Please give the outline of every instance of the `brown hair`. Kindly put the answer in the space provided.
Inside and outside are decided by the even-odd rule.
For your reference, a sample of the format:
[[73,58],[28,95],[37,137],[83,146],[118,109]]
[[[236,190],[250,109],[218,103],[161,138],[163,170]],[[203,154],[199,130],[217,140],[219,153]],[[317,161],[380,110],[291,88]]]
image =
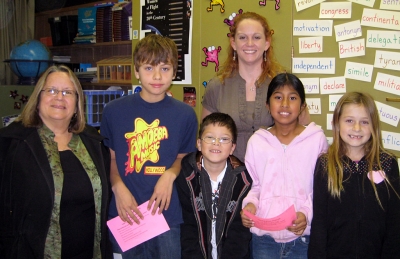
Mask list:
[[[284,72],[282,66],[277,62],[273,51],[272,40],[272,33],[267,21],[264,17],[256,13],[252,12],[245,12],[235,17],[233,25],[230,28],[230,38],[234,39],[235,37],[238,25],[244,20],[249,19],[259,22],[264,29],[264,34],[266,39],[270,42],[270,46],[266,52],[266,61],[262,61],[262,72],[259,78],[256,83],[256,86],[258,86],[264,82],[268,78],[272,78],[280,72]],[[238,70],[239,64],[237,59],[233,61],[234,50],[230,44],[229,45],[228,56],[224,62],[221,70],[217,74],[223,84],[225,79],[232,76],[233,72]]]
[[201,139],[205,130],[205,127],[211,125],[222,127],[226,127],[230,132],[232,136],[232,143],[236,145],[237,139],[237,128],[235,123],[231,116],[227,114],[223,113],[216,112],[208,115],[203,119],[200,125],[199,130],[199,137],[197,138]]
[[133,52],[133,59],[136,72],[139,72],[139,67],[143,64],[149,64],[153,66],[162,63],[168,64],[168,63],[172,64],[174,72],[174,76],[176,74],[178,65],[178,52],[177,47],[174,41],[169,38],[154,34],[150,34],[145,37],[138,42]]
[[42,74],[37,83],[26,105],[21,114],[17,120],[22,122],[25,127],[39,127],[43,125],[43,122],[40,117],[37,108],[40,102],[41,98],[41,93],[46,84],[46,80],[51,73],[58,72],[67,73],[71,81],[75,88],[77,94],[76,109],[76,116],[74,115],[72,119],[68,128],[68,131],[77,134],[83,131],[85,126],[84,103],[84,95],[79,81],[73,72],[67,67],[63,65],[58,66],[52,65]]

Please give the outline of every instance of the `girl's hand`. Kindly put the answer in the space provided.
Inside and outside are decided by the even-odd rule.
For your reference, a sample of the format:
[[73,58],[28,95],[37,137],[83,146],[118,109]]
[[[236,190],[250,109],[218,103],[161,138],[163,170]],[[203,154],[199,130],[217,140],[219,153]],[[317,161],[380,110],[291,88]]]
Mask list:
[[293,221],[293,226],[288,227],[287,230],[291,231],[292,232],[296,235],[301,236],[303,233],[307,225],[306,216],[301,212],[296,212],[297,218],[297,219]]
[[254,204],[250,203],[248,203],[243,209],[241,212],[242,223],[244,227],[250,228],[254,226],[254,222],[249,218],[245,215],[244,215],[243,211],[245,210],[249,212],[254,215],[255,215],[256,211],[256,208]]

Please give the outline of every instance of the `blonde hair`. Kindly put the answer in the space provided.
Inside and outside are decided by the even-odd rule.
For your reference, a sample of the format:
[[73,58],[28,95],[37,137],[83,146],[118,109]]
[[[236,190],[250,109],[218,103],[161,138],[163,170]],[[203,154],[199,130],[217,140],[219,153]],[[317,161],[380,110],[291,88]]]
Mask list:
[[[386,151],[383,146],[381,134],[379,114],[373,99],[370,94],[358,92],[349,92],[342,96],[338,102],[334,111],[332,123],[333,138],[333,142],[325,155],[327,159],[328,183],[328,189],[331,195],[331,196],[340,198],[340,193],[343,189],[343,174],[344,168],[348,166],[348,164],[343,164],[342,159],[347,153],[346,145],[340,136],[339,121],[345,106],[351,104],[355,104],[364,107],[370,119],[371,138],[364,144],[365,157],[368,164],[368,172],[371,172],[373,169],[383,171],[380,159],[382,153],[389,154],[389,158],[394,156]],[[374,190],[376,198],[381,206],[382,207],[375,184],[371,176],[370,181]],[[390,185],[394,191],[395,191],[386,177],[384,177],[386,183]],[[395,192],[399,198],[399,195]]]
[[[264,35],[266,39],[270,42],[270,46],[266,52],[266,62],[265,59],[262,63],[262,72],[256,83],[257,87],[267,80],[267,78],[271,78],[275,77],[278,73],[283,72],[282,66],[277,62],[273,51],[272,40],[272,32],[265,17],[253,12],[245,12],[235,17],[233,25],[230,28],[230,38],[234,39],[235,38],[238,25],[244,20],[249,19],[256,21],[260,23],[264,30]],[[234,50],[230,44],[229,45],[228,56],[224,62],[221,69],[217,74],[218,78],[224,83],[225,79],[232,76],[235,71],[237,71],[239,66],[238,59],[233,60]]]
[[26,105],[21,114],[17,120],[22,122],[25,127],[39,127],[43,125],[43,122],[39,115],[37,106],[38,108],[41,98],[41,93],[46,84],[46,81],[49,75],[55,72],[59,72],[66,73],[74,86],[77,93],[76,110],[76,116],[74,115],[71,120],[68,131],[76,134],[82,132],[85,127],[84,102],[84,95],[79,81],[73,72],[67,67],[63,65],[58,66],[52,65],[42,74],[37,83]]

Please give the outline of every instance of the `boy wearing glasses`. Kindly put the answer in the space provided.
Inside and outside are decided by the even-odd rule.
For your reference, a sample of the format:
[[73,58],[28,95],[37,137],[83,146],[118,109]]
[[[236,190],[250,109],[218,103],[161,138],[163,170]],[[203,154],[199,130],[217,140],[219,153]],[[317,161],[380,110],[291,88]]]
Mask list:
[[176,182],[179,198],[181,203],[184,222],[181,226],[181,246],[183,259],[207,258],[211,259],[224,258],[250,258],[249,249],[249,244],[251,237],[249,230],[242,225],[240,213],[243,199],[250,189],[252,181],[243,163],[232,154],[236,146],[237,134],[237,129],[233,120],[229,115],[222,113],[212,113],[204,118],[200,126],[199,135],[197,142],[198,151],[188,154],[183,158],[181,172],[177,178]]
[[181,169],[181,160],[186,154],[195,150],[196,132],[198,126],[197,119],[193,108],[182,102],[167,96],[166,92],[171,85],[172,81],[176,74],[178,65],[178,53],[176,45],[171,39],[158,35],[150,34],[137,43],[133,52],[134,71],[136,78],[140,80],[142,87],[141,92],[117,99],[107,104],[104,110],[101,125],[101,134],[106,137],[105,144],[110,148],[111,158],[111,168],[110,176],[113,194],[110,206],[109,218],[119,217],[130,224],[139,224],[143,216],[137,206],[149,200],[148,210],[154,215],[156,213],[163,214],[169,226],[170,230],[131,249],[123,252],[113,237],[111,239],[115,253],[120,253],[125,258],[145,259],[154,258],[180,258],[181,249],[179,243],[182,214],[174,182]]

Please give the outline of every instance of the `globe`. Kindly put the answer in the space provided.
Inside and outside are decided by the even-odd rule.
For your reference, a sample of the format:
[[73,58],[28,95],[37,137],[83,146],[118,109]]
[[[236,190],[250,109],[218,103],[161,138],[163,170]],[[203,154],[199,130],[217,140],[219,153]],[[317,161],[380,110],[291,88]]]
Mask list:
[[10,60],[7,60],[10,64],[11,69],[19,78],[20,83],[25,80],[32,81],[32,80],[36,81],[39,76],[48,68],[50,62],[52,62],[51,57],[52,56],[50,50],[43,44],[39,41],[35,40],[30,40],[23,42],[13,48],[10,54]]

